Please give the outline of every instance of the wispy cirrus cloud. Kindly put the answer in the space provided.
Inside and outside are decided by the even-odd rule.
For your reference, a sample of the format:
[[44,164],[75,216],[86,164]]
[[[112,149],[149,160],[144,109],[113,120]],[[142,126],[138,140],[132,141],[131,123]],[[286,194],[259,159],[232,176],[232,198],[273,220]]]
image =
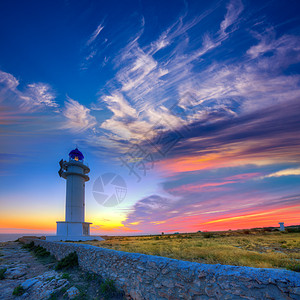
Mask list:
[[[181,96],[180,86],[184,82],[188,83],[193,76],[191,71],[193,63],[212,49],[218,46],[229,37],[230,33],[220,37],[221,33],[217,33],[216,41],[204,34],[201,51],[196,50],[188,54],[183,51],[188,51],[187,36],[188,31],[198,25],[213,12],[215,8],[206,11],[201,15],[190,20],[184,20],[186,13],[167,29],[160,36],[156,41],[151,42],[143,47],[139,44],[139,40],[143,32],[143,27],[140,31],[119,54],[114,60],[117,71],[114,79],[108,82],[106,90],[110,90],[110,94],[105,93],[99,100],[99,107],[104,103],[113,114],[113,116],[102,124],[101,128],[110,131],[109,138],[117,141],[143,141],[148,133],[160,119],[164,119],[176,127],[180,126],[182,120],[173,114],[165,107],[164,103],[169,102],[173,102]],[[126,111],[130,108],[135,113],[129,117],[120,116],[116,103],[121,99],[126,99],[127,106]],[[223,27],[224,30],[234,24],[234,18],[237,20],[242,8],[238,8],[236,12],[232,12],[224,17],[226,20],[230,18]],[[168,48],[168,53],[163,60],[155,58],[155,54],[164,48]],[[161,125],[159,131],[166,131],[169,126]],[[120,144],[120,150],[123,151],[124,143]],[[176,40],[177,45],[170,47]],[[232,10],[231,6],[227,9]],[[146,26],[143,22],[142,26]]]
[[10,90],[14,91],[17,87],[19,84],[19,82],[12,74],[1,71],[0,72],[0,77],[1,89],[0,91],[3,96],[3,93],[9,90]]
[[97,38],[101,32],[104,28],[105,27],[101,24],[104,22],[100,23],[90,37],[86,43],[87,46],[90,46]]
[[[116,93],[109,96],[103,97],[102,101],[107,104],[107,108],[114,114],[112,118],[106,120],[101,124],[101,128],[107,130],[109,133],[110,131],[109,138],[115,141],[129,141],[127,140],[137,141],[143,138],[144,134],[151,129],[151,125],[145,121],[138,119],[138,113],[128,102],[121,93]],[[124,123],[128,124],[124,127]]]
[[68,97],[67,101],[65,102],[65,106],[62,113],[66,120],[63,126],[63,128],[67,128],[71,130],[77,132],[81,132],[92,128],[97,125],[96,118],[90,114],[90,109],[79,103],[79,102]]
[[50,85],[43,83],[33,83],[29,84],[22,90],[18,88],[19,82],[12,74],[0,71],[0,101],[5,102],[10,102],[15,101],[16,105],[20,107],[20,109],[27,111],[31,111],[42,110],[46,108],[54,108],[59,107],[55,100],[56,96]]
[[227,31],[229,29],[232,31],[236,29],[237,28],[232,28],[230,29],[231,26],[237,26],[237,21],[240,15],[244,8],[242,1],[238,0],[232,0],[234,1],[230,1],[227,6],[227,11],[224,20],[221,22],[220,27],[220,31],[223,36],[228,34]]
[[[259,42],[258,44],[251,47],[247,50],[247,54],[253,59],[264,57],[260,63],[261,67],[273,71],[286,65],[287,66],[293,63],[297,63],[300,59],[299,54],[300,43],[300,39],[298,36],[290,35],[285,34],[278,38],[276,38],[276,32],[273,27],[269,27],[263,33],[255,32],[252,33]],[[263,56],[267,53],[271,55]]]
[[23,94],[20,94],[20,98],[25,101],[22,105],[27,108],[30,109],[40,108],[44,106],[53,108],[58,107],[58,105],[55,101],[56,96],[52,89],[48,84],[42,83],[35,83],[27,85],[27,88]]
[[300,175],[300,168],[288,168],[290,169],[286,169],[275,172],[262,177],[263,178],[277,177],[288,176],[296,176]]
[[21,126],[25,124],[28,126],[32,126],[31,130],[39,131],[41,129],[40,120],[43,119],[43,128],[48,127],[47,131],[52,130],[70,129],[72,131],[77,132],[81,132],[94,127],[97,125],[96,118],[90,114],[90,109],[69,97],[61,109],[56,101],[56,95],[50,85],[45,83],[35,83],[27,84],[24,89],[19,89],[19,81],[11,74],[1,71],[0,72],[0,97],[2,117],[1,124]]
[[[204,123],[209,124],[241,117],[255,111],[263,109],[282,103],[292,102],[300,96],[300,91],[299,87],[300,79],[299,75],[286,74],[282,72],[289,66],[299,62],[298,51],[300,43],[299,36],[285,35],[277,37],[273,28],[266,28],[260,33],[255,23],[247,38],[256,39],[238,58],[227,60],[217,59],[210,61],[210,55],[214,55],[216,51],[223,54],[228,48],[228,44],[235,43],[244,19],[243,15],[244,7],[241,1],[229,1],[224,17],[216,27],[216,31],[202,32],[195,42],[189,41],[189,30],[201,29],[201,23],[214,13],[214,9],[208,9],[200,15],[190,20],[186,13],[162,33],[158,39],[143,46],[139,45],[143,30],[123,48],[114,60],[117,71],[114,79],[108,82],[105,93],[100,97],[100,105],[104,104],[113,113],[112,117],[104,122],[101,127],[105,129],[110,139],[117,141],[121,140],[120,151],[124,149],[125,142],[142,142],[148,137],[149,129],[152,130],[152,136],[168,131],[169,127],[162,124],[158,130],[154,125],[162,119],[172,124],[172,127],[179,129],[183,126],[202,123],[202,131],[206,130]],[[114,98],[126,99],[127,110],[135,111],[130,117],[120,116],[118,111],[109,101]],[[168,109],[175,103],[184,111],[184,115],[175,115]],[[159,55],[163,49],[164,55]],[[186,100],[187,93],[190,99]],[[201,68],[196,68],[199,63]]]
[[101,22],[90,36],[86,42],[83,50],[85,54],[83,60],[80,65],[80,69],[82,70],[86,70],[91,63],[92,61],[97,55],[99,51],[99,46],[97,41],[100,34],[104,28],[103,22]]

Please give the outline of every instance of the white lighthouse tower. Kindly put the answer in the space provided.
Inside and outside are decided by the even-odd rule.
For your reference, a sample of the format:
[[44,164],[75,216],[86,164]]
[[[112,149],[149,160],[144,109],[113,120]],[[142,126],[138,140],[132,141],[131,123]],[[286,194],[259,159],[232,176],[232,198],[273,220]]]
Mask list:
[[87,175],[90,171],[89,167],[84,164],[84,155],[76,148],[69,153],[69,162],[62,160],[59,162],[60,166],[59,175],[66,180],[66,198],[65,221],[57,221],[57,236],[47,236],[45,240],[58,241],[75,241],[100,240],[104,240],[100,237],[96,236],[90,236],[90,223],[85,221],[85,182],[89,181],[89,176]]

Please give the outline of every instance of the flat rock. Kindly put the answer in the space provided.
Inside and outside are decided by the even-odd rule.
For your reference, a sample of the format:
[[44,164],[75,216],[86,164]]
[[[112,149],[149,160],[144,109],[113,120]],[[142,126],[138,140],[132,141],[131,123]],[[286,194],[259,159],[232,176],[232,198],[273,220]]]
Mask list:
[[74,287],[72,287],[66,291],[67,296],[68,294],[69,299],[73,299],[79,295],[80,293],[80,292],[77,288],[73,286]]
[[20,266],[18,267],[8,268],[4,274],[4,277],[8,279],[16,279],[21,277],[25,275],[26,275],[26,271],[24,267]]
[[29,278],[31,279],[28,279],[21,284],[22,288],[26,290],[28,289],[36,283],[39,282],[38,279],[34,278]]

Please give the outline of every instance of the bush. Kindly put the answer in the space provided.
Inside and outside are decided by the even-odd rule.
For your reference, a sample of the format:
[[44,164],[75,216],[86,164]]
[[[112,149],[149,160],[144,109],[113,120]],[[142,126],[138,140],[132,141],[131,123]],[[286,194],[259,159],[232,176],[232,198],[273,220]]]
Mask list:
[[206,238],[212,238],[215,236],[210,232],[203,232],[203,237]]
[[95,280],[99,277],[101,276],[94,274],[96,273],[86,273],[86,279],[85,277],[86,281],[90,281]]
[[70,280],[68,279],[70,279],[70,275],[67,273],[63,273],[61,278],[64,279]]
[[0,268],[0,280],[3,280],[4,278],[4,273],[5,273],[7,269],[6,268],[2,268],[1,270]]
[[14,290],[12,294],[16,296],[21,296],[25,291],[20,284],[19,286],[17,286]]
[[299,233],[300,232],[300,228],[286,228],[285,230],[289,233]]
[[31,242],[22,246],[22,248],[32,250],[35,248],[34,243],[32,240]]
[[289,269],[296,272],[300,272],[300,264],[296,265],[294,265],[287,268]]
[[76,266],[78,266],[78,257],[76,252],[72,252],[64,258],[58,262],[55,268],[57,270],[67,269],[72,268]]
[[106,279],[105,281],[101,283],[100,288],[101,292],[106,296],[111,296],[115,295],[117,291],[113,280],[111,279]]
[[54,277],[56,276],[51,276],[53,277],[49,277],[45,280],[47,281],[50,281],[56,278]]
[[45,257],[50,256],[50,252],[49,252],[44,248],[40,246],[35,246],[33,241],[32,241],[28,244],[26,244],[22,246],[22,248],[27,249],[34,252],[34,254],[38,257]]
[[[47,299],[50,300],[54,300],[61,299],[66,292],[67,290],[66,286],[65,288],[64,286],[61,290],[55,291],[51,293],[49,298]],[[64,298],[65,300],[65,297]]]
[[50,252],[49,252],[44,248],[40,246],[38,246],[33,249],[33,250],[36,256],[41,257],[43,257],[50,256]]

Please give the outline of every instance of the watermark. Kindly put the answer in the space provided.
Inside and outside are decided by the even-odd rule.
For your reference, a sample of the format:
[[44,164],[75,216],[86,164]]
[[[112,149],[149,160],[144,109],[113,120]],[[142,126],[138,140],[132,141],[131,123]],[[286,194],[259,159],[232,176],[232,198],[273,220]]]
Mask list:
[[151,170],[154,166],[154,157],[152,153],[150,152],[144,147],[138,144],[133,144],[126,153],[125,153],[120,157],[119,158],[122,163],[121,167],[122,166],[126,166],[129,170],[129,175],[134,174],[137,178],[137,182],[141,181],[142,176],[146,176],[147,172],[147,171]]
[[[160,119],[150,130],[145,136],[146,139],[148,143],[153,149],[155,151],[161,155],[162,157],[166,157],[166,156],[171,149],[184,137],[180,131],[179,131],[175,128],[168,122],[166,120]],[[163,130],[156,129],[159,128],[164,128],[164,132]]]
[[116,206],[124,200],[126,196],[127,192],[127,187],[126,183],[123,178],[119,175],[114,173],[105,173],[100,176],[94,181],[93,188],[92,192],[95,200],[100,204],[106,207],[111,207]]
[[182,128],[183,129],[187,131],[191,131],[194,126],[195,128],[195,121],[197,121],[199,117],[199,114],[207,113],[208,111],[208,107],[204,106],[201,102],[200,104],[199,101],[192,93],[188,92],[187,92],[181,96],[180,99],[169,108],[169,112],[173,115],[176,116],[181,124]]

